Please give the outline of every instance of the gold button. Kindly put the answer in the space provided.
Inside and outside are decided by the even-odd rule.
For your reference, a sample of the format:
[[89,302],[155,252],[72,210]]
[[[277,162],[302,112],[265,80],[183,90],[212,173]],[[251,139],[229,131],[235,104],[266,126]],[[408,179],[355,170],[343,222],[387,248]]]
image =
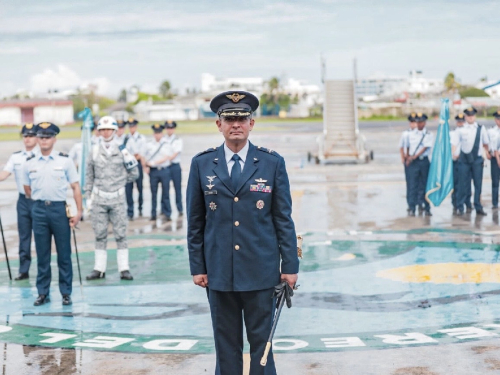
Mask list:
[[239,226],[240,225],[239,221],[235,221],[235,224],[234,222],[235,226]]
[[234,199],[234,202],[238,202],[239,200],[238,196],[237,198],[236,196]]
[[235,245],[234,249],[235,247],[235,250],[239,250],[240,248],[240,246],[239,245]]

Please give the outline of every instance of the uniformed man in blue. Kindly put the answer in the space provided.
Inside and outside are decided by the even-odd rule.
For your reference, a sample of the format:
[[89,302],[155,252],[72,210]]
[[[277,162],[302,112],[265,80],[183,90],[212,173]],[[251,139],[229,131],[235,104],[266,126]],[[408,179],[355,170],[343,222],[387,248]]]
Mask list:
[[409,188],[410,186],[409,182],[409,178],[408,167],[406,162],[408,157],[407,150],[408,152],[408,140],[410,132],[417,127],[416,118],[416,113],[411,113],[408,117],[409,124],[409,128],[402,133],[399,143],[399,147],[401,159],[401,161],[404,167],[406,186],[407,213],[410,211],[410,195]]
[[[454,188],[451,196],[452,200],[453,210],[453,215],[457,215],[458,208],[457,204],[459,187],[460,189],[459,180],[458,159],[460,153],[457,130],[463,126],[465,122],[465,118],[464,114],[460,113],[455,116],[456,126],[455,130],[450,131],[450,141],[452,149],[453,166]],[[471,208],[471,197],[469,193],[465,202],[467,209]]]
[[[48,122],[37,124],[36,129],[40,152],[28,158],[24,166],[24,186],[26,197],[33,200],[32,216],[36,250],[38,271],[36,284],[39,295],[34,304],[36,306],[42,305],[50,301],[51,265],[51,245],[53,236],[56,247],[59,272],[59,289],[62,296],[62,305],[71,305],[72,280],[73,276],[71,257],[70,228],[77,225],[82,215],[82,198],[79,183],[79,177],[74,164],[68,155],[55,151],[54,146],[59,129],[56,125]],[[68,219],[66,211],[66,200],[68,183],[70,184],[77,207],[77,212],[75,216]]]
[[169,198],[169,194],[170,172],[169,168],[170,164],[170,151],[163,133],[164,125],[157,123],[151,126],[153,130],[153,140],[146,143],[142,158],[143,168],[150,178],[150,185],[152,200],[150,221],[157,221],[157,201],[158,187],[161,183],[162,194],[161,192],[161,204],[160,209],[167,221],[171,221],[171,208]]
[[477,215],[484,216],[486,215],[480,200],[482,185],[484,161],[483,156],[483,148],[488,159],[490,159],[489,146],[489,139],[486,128],[476,122],[476,117],[477,109],[470,107],[464,110],[465,118],[465,122],[464,126],[457,130],[457,141],[460,148],[460,153],[458,156],[459,180],[459,193],[457,203],[457,215],[463,215],[466,201],[466,197],[470,191],[471,179],[474,185],[474,206]]
[[217,114],[216,123],[225,140],[221,146],[211,148],[195,156],[192,160],[187,190],[188,246],[191,272],[195,284],[206,288],[210,305],[216,351],[216,374],[221,375],[243,374],[243,321],[246,328],[250,349],[250,374],[276,374],[272,352],[265,368],[259,364],[271,329],[273,314],[273,287],[283,280],[293,287],[297,281],[299,266],[295,228],[291,217],[292,205],[289,182],[283,158],[274,151],[255,146],[247,139],[255,124],[251,114],[258,108],[259,101],[252,93],[241,91],[229,91],[217,95],[210,103],[211,110]]
[[500,180],[500,164],[499,162],[500,158],[497,157],[499,148],[498,144],[500,140],[500,110],[494,113],[495,126],[489,129],[488,133],[490,142],[489,144],[489,148],[491,160],[491,169],[492,191],[492,209],[498,209],[499,184]]
[[29,270],[31,262],[32,219],[31,211],[32,207],[32,200],[26,198],[24,189],[23,178],[23,168],[27,158],[33,155],[37,150],[37,139],[34,124],[28,123],[23,126],[21,133],[23,137],[24,150],[13,153],[7,162],[4,168],[0,173],[0,181],[3,181],[13,173],[15,177],[16,183],[19,193],[19,197],[17,203],[17,222],[19,238],[19,273],[15,280],[19,280],[29,279]]
[[134,183],[136,184],[138,192],[138,208],[139,216],[142,216],[143,198],[143,170],[141,162],[141,153],[144,148],[146,141],[145,137],[137,131],[139,121],[134,118],[129,118],[127,122],[130,132],[126,137],[126,146],[132,155],[133,154],[138,162],[139,174],[139,178],[134,182],[127,183],[126,187],[127,209],[127,213],[129,220],[133,220],[134,214],[134,208],[133,191]]
[[[166,132],[165,139],[169,147],[171,153],[169,171],[170,169],[170,177],[173,183],[175,192],[175,200],[178,216],[183,216],[182,191],[181,185],[182,181],[182,172],[180,164],[181,160],[181,155],[183,147],[183,141],[175,133],[177,125],[175,121],[166,121],[165,126]],[[169,202],[169,208],[170,206],[170,200]]]
[[116,133],[114,137],[115,142],[120,146],[124,143],[127,136],[125,133],[126,122],[123,120],[117,120],[117,124],[118,128]]
[[417,128],[413,130],[409,133],[408,144],[408,154],[407,161],[408,171],[410,175],[410,216],[415,216],[415,211],[416,207],[424,207],[425,216],[432,216],[429,203],[425,199],[425,187],[427,183],[428,173],[430,166],[429,157],[433,142],[432,134],[425,129],[427,115],[422,113],[417,113],[416,120],[417,124]]

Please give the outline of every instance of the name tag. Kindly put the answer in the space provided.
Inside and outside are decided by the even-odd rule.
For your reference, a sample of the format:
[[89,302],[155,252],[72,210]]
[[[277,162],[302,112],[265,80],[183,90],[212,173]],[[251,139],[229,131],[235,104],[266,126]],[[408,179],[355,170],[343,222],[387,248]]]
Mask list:
[[204,191],[205,195],[217,195],[217,190],[210,190],[208,191]]
[[258,192],[271,193],[272,191],[272,186],[266,186],[265,184],[261,183],[260,183],[256,185],[250,185],[250,191],[253,192]]

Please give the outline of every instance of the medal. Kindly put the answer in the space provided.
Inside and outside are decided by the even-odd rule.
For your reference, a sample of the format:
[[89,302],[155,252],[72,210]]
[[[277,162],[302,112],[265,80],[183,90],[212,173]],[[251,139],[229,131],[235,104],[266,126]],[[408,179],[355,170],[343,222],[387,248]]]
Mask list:
[[258,209],[262,209],[264,206],[264,201],[262,200],[260,200],[256,202],[256,206]]
[[209,207],[212,211],[215,211],[217,207],[218,206],[214,203],[216,202],[210,202]]

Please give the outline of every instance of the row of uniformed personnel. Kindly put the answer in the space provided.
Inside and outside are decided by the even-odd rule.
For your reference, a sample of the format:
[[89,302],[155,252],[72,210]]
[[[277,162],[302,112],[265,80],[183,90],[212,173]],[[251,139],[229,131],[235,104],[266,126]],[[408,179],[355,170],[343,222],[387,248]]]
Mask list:
[[[488,129],[483,125],[477,123],[476,118],[477,109],[469,107],[463,113],[456,116],[456,129],[450,132],[450,140],[452,147],[452,152],[454,175],[454,190],[452,194],[453,214],[458,215],[463,215],[465,210],[472,212],[471,191],[471,180],[474,185],[474,208],[478,215],[486,215],[480,200],[481,194],[484,162],[483,153],[491,162],[492,194],[492,202],[494,210],[498,208],[498,201],[500,170],[500,111],[496,111],[494,115],[496,126]],[[430,215],[430,207],[425,198],[425,191],[430,163],[428,158],[432,147],[432,134],[424,129],[427,116],[423,114],[411,114],[408,118],[411,128],[403,133],[400,142],[400,150],[402,161],[405,167],[408,209],[410,216],[415,216],[415,206],[424,211],[426,215]]]

